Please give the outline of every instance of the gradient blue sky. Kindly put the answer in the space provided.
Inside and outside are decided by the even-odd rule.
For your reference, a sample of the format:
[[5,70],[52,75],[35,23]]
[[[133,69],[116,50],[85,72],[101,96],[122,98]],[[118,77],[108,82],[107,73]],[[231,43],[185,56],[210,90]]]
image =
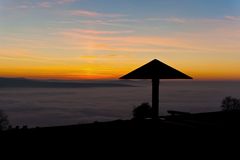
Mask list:
[[0,76],[16,77],[49,78],[82,79],[107,78],[116,78],[125,73],[149,61],[154,58],[158,59],[189,74],[197,79],[240,79],[239,63],[240,55],[240,0],[110,0],[14,0],[0,0]]

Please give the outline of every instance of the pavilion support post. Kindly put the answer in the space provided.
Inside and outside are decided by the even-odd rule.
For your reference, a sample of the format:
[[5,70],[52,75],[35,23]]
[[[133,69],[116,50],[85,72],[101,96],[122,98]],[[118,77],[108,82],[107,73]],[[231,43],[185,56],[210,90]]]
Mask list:
[[158,119],[159,113],[159,79],[155,78],[156,79],[152,79],[152,119]]

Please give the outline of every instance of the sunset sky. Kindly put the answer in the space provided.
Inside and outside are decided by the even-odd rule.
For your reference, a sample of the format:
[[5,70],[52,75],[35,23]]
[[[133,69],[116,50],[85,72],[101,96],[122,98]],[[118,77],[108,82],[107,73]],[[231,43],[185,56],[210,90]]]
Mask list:
[[13,77],[75,79],[114,79],[123,75],[155,58],[160,60],[172,66],[197,79],[240,80],[240,0],[0,0],[0,77]]

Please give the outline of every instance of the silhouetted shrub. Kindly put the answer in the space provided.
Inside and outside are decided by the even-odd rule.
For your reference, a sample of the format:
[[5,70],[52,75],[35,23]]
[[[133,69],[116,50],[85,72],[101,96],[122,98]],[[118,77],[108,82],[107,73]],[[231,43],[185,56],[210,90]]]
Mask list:
[[234,98],[230,96],[226,97],[223,99],[221,107],[223,111],[240,111],[240,100],[236,98]]
[[8,128],[9,124],[8,118],[6,114],[2,111],[0,109],[0,131],[6,130]]
[[152,114],[152,110],[151,106],[147,103],[142,103],[142,104],[136,107],[133,111],[133,118],[139,120],[144,120],[142,119],[150,118]]

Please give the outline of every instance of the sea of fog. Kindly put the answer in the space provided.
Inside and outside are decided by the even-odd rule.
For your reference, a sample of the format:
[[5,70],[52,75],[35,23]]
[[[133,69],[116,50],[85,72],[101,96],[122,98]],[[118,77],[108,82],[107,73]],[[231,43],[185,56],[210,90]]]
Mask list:
[[[11,126],[21,125],[19,126],[28,125],[29,127],[42,126],[52,126],[85,123],[97,121],[104,121],[122,119],[130,119],[132,116],[132,109],[143,102],[151,102],[151,81],[129,81],[124,83],[133,84],[136,87],[98,87],[68,88],[0,88],[0,110],[3,110],[8,116]],[[240,82],[223,82],[191,81],[164,81],[160,83],[160,115],[166,115],[168,110],[174,110],[190,112],[205,112],[221,110],[220,106],[223,98],[229,96],[240,98]]]

